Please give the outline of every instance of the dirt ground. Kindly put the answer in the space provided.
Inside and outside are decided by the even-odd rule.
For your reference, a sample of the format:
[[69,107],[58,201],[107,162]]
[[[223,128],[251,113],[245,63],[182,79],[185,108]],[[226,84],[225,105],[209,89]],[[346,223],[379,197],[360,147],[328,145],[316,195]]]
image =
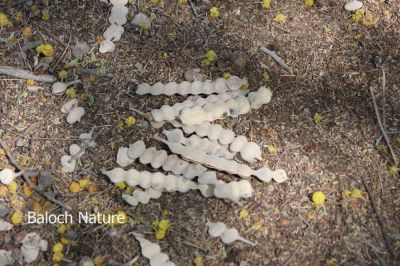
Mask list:
[[[96,39],[108,26],[109,5],[97,0],[88,1],[76,0],[50,4],[50,20],[44,21],[38,16],[31,16],[30,9],[5,0],[0,6],[13,22],[14,27],[0,29],[0,60],[3,65],[32,69],[36,53],[32,48],[24,59],[11,54],[25,44],[20,32],[24,25],[31,25],[34,34],[28,41],[41,40],[52,45],[55,51],[53,65],[46,73],[57,75],[71,59],[70,47],[76,38],[89,44],[93,53],[68,70],[71,75],[66,80],[81,78],[83,83],[75,87],[78,97],[90,95],[81,101],[87,112],[80,123],[69,126],[59,108],[69,97],[52,95],[49,83],[38,83],[39,90],[28,90],[25,81],[5,76],[0,76],[0,121],[3,139],[11,149],[12,155],[26,167],[41,170],[50,169],[54,180],[50,189],[56,198],[74,207],[74,211],[103,212],[126,211],[130,217],[127,224],[112,228],[102,225],[73,224],[68,236],[71,240],[60,266],[79,261],[82,256],[103,256],[108,265],[120,265],[133,261],[133,265],[148,265],[148,260],[141,256],[138,244],[127,232],[134,231],[144,233],[149,240],[155,241],[152,221],[160,219],[166,211],[171,224],[165,239],[157,242],[177,265],[192,265],[195,256],[201,256],[206,265],[400,265],[400,192],[399,175],[388,171],[392,159],[377,123],[370,91],[372,86],[395,153],[400,155],[400,2],[391,0],[382,3],[374,0],[363,1],[368,12],[380,20],[371,28],[351,21],[352,14],[343,9],[344,1],[319,0],[312,8],[307,8],[302,1],[273,1],[270,9],[262,9],[257,1],[194,1],[193,7],[168,0],[153,5],[145,1],[133,1],[128,15],[129,21],[140,11],[153,18],[153,28],[145,32],[127,23],[122,39],[113,53],[99,54]],[[197,192],[184,193],[166,193],[159,199],[134,208],[123,203],[119,189],[111,185],[101,170],[116,167],[115,159],[118,148],[142,139],[149,146],[163,147],[152,138],[160,131],[152,128],[129,107],[144,111],[181,101],[183,97],[139,96],[134,94],[137,84],[184,80],[185,71],[199,66],[209,78],[217,78],[228,72],[248,79],[252,91],[263,85],[270,87],[274,95],[270,103],[245,115],[220,121],[224,125],[262,145],[264,161],[253,165],[285,169],[290,177],[285,183],[265,183],[251,179],[255,196],[238,204],[213,198],[204,198]],[[42,252],[35,265],[49,265],[52,260],[51,246],[60,240],[56,225],[31,225],[21,224],[6,232],[0,232],[0,248],[10,250],[18,247],[16,236],[35,230],[50,242],[48,251]],[[82,132],[95,131],[97,147],[86,152],[78,169],[72,175],[60,172],[60,158]],[[220,221],[237,228],[242,236],[259,244],[253,248],[239,241],[229,245],[208,236],[205,225],[206,221]],[[31,209],[36,197],[26,198],[20,188],[16,195],[6,195],[0,202],[11,209],[1,216],[9,222],[13,207],[10,202],[16,197],[23,197],[27,204],[24,212]],[[97,186],[97,192],[70,193],[68,189],[70,183],[84,177]],[[278,53],[295,72],[291,76],[270,57],[258,50],[262,44]],[[324,191],[327,200],[321,208],[315,208],[309,197],[314,191]],[[207,67],[200,66],[203,56],[211,49],[217,53],[218,61]],[[81,73],[83,68],[98,69],[111,73],[114,77],[100,77]],[[389,239],[386,244],[375,212],[371,206],[371,199],[375,203]],[[134,127],[118,127],[131,114],[140,120]],[[344,191],[361,189],[362,198],[343,197]],[[279,11],[287,16],[287,23],[279,24],[272,20]],[[46,203],[43,198],[44,209],[57,213],[62,211],[57,205]],[[218,19],[211,19],[208,11],[214,5],[221,11]],[[12,19],[17,10],[25,14],[22,23]],[[239,213],[244,208],[250,212],[250,218],[240,218]],[[0,169],[10,165],[3,154]],[[143,170],[152,170],[135,162],[132,167]],[[236,180],[234,176],[222,175],[223,180]],[[382,90],[382,74],[384,70],[386,85]],[[362,179],[366,181],[370,190],[369,196]],[[316,121],[315,114],[323,116],[320,122]],[[137,70],[136,63],[144,65],[142,70]],[[269,73],[270,80],[263,79],[264,73]],[[23,187],[23,179],[18,179],[19,188]],[[278,148],[275,154],[270,147]]]

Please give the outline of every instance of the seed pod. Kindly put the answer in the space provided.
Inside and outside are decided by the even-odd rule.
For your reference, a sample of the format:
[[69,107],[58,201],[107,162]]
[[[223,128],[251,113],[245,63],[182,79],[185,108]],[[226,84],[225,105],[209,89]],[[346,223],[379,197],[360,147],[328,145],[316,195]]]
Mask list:
[[253,242],[247,240],[240,236],[236,228],[227,228],[227,227],[224,223],[220,222],[214,223],[209,222],[206,224],[208,227],[208,232],[210,236],[215,237],[221,237],[221,240],[226,244],[230,244],[237,240],[244,242],[253,246],[257,245]]

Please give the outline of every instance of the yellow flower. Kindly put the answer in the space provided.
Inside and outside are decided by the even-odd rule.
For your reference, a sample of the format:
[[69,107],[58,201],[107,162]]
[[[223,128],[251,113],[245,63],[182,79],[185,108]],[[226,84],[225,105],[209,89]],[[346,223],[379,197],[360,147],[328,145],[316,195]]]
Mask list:
[[61,242],[57,242],[59,243],[54,244],[52,248],[52,251],[55,253],[60,252],[60,254],[63,250],[64,246]]
[[118,127],[121,132],[124,128],[125,127],[123,122],[122,121],[118,121]]
[[263,75],[263,81],[266,82],[270,80],[270,78],[269,74],[265,72]]
[[158,224],[158,228],[162,230],[167,230],[170,226],[170,221],[166,219],[161,219],[163,220],[160,220]]
[[25,26],[22,31],[22,36],[28,38],[32,36],[32,30],[30,26]]
[[389,10],[385,10],[383,13],[385,17],[390,18],[391,16],[391,14]]
[[379,20],[379,17],[375,16],[370,13],[367,14],[367,15],[363,17],[362,21],[362,25],[364,25],[364,26],[369,28],[375,26]]
[[248,218],[249,217],[249,213],[246,209],[242,209],[239,214],[241,218]]
[[63,234],[68,230],[68,227],[64,224],[60,224],[57,228],[57,232],[62,235]]
[[232,75],[229,73],[227,72],[223,74],[223,78],[225,79],[229,79]]
[[68,245],[71,241],[71,240],[64,237],[63,236],[60,240],[60,242],[64,245]]
[[37,52],[42,54],[47,57],[48,57],[52,56],[54,52],[53,47],[49,44],[42,44],[38,46],[37,45],[36,50]]
[[286,22],[287,20],[286,16],[283,13],[279,12],[278,13],[273,20],[275,22],[280,23],[282,24]]
[[29,86],[34,86],[35,84],[35,80],[29,79],[26,81],[26,85]]
[[68,77],[69,76],[69,72],[65,70],[60,70],[62,71],[58,72],[58,75],[60,79],[63,79]]
[[136,124],[136,118],[132,116],[128,116],[125,120],[125,124],[129,127],[130,127]]
[[314,0],[304,0],[305,5],[308,7],[312,7],[314,4]]
[[315,113],[314,115],[314,119],[315,123],[317,123],[321,122],[322,118],[323,120],[323,115],[322,117],[319,113]]
[[314,214],[311,212],[307,212],[306,217],[307,215],[307,220],[312,220],[314,218]]
[[160,1],[158,0],[151,0],[149,1],[153,4],[156,4]]
[[95,266],[100,266],[104,264],[105,262],[105,258],[102,256],[99,255],[95,257],[93,261],[94,261]]
[[187,5],[188,4],[188,0],[178,0],[178,4],[183,5]]
[[16,181],[12,181],[8,186],[8,190],[10,194],[16,194],[18,187],[18,183],[17,185]]
[[48,10],[46,9],[42,11],[42,20],[47,21],[50,19],[50,15]]
[[126,188],[126,186],[127,186],[125,182],[120,182],[122,183],[115,183],[115,186],[120,189],[122,190]]
[[26,184],[23,188],[24,195],[28,198],[33,194],[33,190],[28,186]]
[[72,99],[72,98],[76,98],[77,97],[76,90],[72,87],[70,88],[68,88],[65,92],[68,97]]
[[358,23],[361,22],[361,21],[364,17],[365,13],[365,9],[361,8],[359,9],[357,9],[354,14],[353,14],[351,19],[354,23]]
[[217,55],[215,51],[213,50],[209,50],[206,55],[206,59],[210,62],[212,63],[212,62],[216,61],[217,57]]
[[61,252],[55,252],[52,257],[52,260],[55,262],[60,262],[64,257],[63,253]]
[[312,201],[316,207],[318,207],[322,206],[325,202],[326,198],[325,199],[325,194],[321,191],[317,191],[313,193],[312,197]]
[[211,7],[209,11],[210,17],[213,18],[218,18],[219,16],[219,9],[216,7]]
[[11,219],[11,223],[15,225],[19,224],[21,223],[23,218],[23,214],[22,211],[18,210],[17,210],[12,214]]
[[193,261],[194,265],[197,266],[203,266],[204,264],[203,257],[201,256],[196,256]]
[[352,192],[348,190],[346,190],[341,193],[341,194],[343,198],[349,198],[352,194]]
[[270,145],[267,145],[268,152],[271,154],[276,154],[278,152],[278,148],[274,146]]
[[160,221],[156,220],[151,223],[153,227],[157,228],[159,224],[159,222]]
[[271,0],[263,0],[261,3],[261,7],[265,9],[266,9],[270,8],[271,2]]
[[166,234],[166,230],[160,229],[156,232],[155,236],[157,240],[161,240],[165,238]]
[[359,189],[356,188],[352,190],[351,193],[351,197],[355,199],[363,198],[362,197],[362,191]]
[[0,12],[0,27],[4,26],[7,27],[13,27],[13,24],[12,23],[5,14]]
[[362,35],[360,32],[359,34],[357,34],[353,36],[353,40],[358,41],[361,39]]
[[81,189],[83,189],[87,187],[90,183],[91,182],[87,179],[80,179],[79,181],[79,185]]
[[248,90],[249,86],[249,83],[248,82],[244,83],[243,85],[241,85],[240,89],[244,91]]
[[330,258],[326,260],[325,263],[326,266],[337,266],[339,265],[336,259],[334,258]]
[[69,187],[69,189],[71,193],[75,193],[79,192],[81,188],[80,187],[79,183],[75,182],[72,182]]
[[21,22],[23,19],[23,13],[21,11],[17,11],[15,15],[15,19],[16,21]]
[[400,172],[400,168],[399,168],[395,166],[390,166],[389,169],[390,173],[394,174],[398,174]]

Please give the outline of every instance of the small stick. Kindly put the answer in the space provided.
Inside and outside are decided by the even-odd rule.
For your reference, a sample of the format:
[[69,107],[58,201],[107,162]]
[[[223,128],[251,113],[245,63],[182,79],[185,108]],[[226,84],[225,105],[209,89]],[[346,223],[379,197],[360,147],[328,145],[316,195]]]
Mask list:
[[273,51],[270,50],[263,46],[261,46],[260,49],[263,52],[269,55],[280,65],[287,71],[292,75],[293,75],[293,71],[284,61],[284,60]]
[[57,80],[55,76],[45,74],[39,75],[34,74],[33,72],[8,66],[0,66],[0,74],[3,74],[23,79],[30,79],[41,82],[47,82],[51,83],[56,81]]
[[71,208],[60,201],[59,201],[40,190],[38,187],[33,184],[28,173],[17,163],[9,152],[8,147],[4,141],[0,138],[0,145],[3,149],[6,155],[9,160],[10,164],[14,166],[17,170],[23,173],[22,175],[25,181],[36,193],[54,203],[60,206],[66,210],[69,211],[73,210]]
[[378,123],[384,138],[388,146],[395,166],[397,167],[398,165],[398,161],[393,149],[390,143],[390,140],[386,131],[382,123],[379,112],[375,97],[372,86],[371,88],[370,86],[370,91],[372,98],[376,116]]

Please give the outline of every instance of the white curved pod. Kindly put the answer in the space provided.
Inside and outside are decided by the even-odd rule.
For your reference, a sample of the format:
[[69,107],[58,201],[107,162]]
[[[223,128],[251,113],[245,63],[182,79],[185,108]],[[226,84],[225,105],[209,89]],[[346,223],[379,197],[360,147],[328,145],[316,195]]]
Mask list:
[[208,227],[208,232],[210,236],[215,237],[220,237],[223,243],[228,244],[230,244],[238,240],[251,245],[253,246],[257,245],[255,243],[245,239],[239,235],[237,229],[233,228],[228,228],[224,223],[220,222],[214,223],[209,222],[206,224]]
[[163,133],[167,138],[167,140],[172,142],[184,144],[186,146],[198,149],[208,154],[214,155],[228,159],[233,159],[235,154],[229,151],[227,147],[222,145],[216,140],[213,141],[207,138],[202,138],[197,135],[193,135],[188,138],[184,137],[183,131],[179,129],[175,129],[171,131],[164,130]]
[[150,266],[175,266],[175,263],[174,263],[169,260],[169,256],[166,254],[161,252],[161,249],[159,245],[155,243],[153,243],[144,238],[144,236],[140,234],[134,232],[130,233],[134,236],[139,243],[141,248],[142,254],[142,255],[148,259],[149,259]]
[[158,83],[152,85],[146,84],[148,83],[139,84],[136,91],[136,94],[141,95],[149,94],[156,95],[171,95],[175,94],[186,95],[193,95],[206,94],[221,93],[234,90],[238,90],[244,84],[248,81],[232,75],[229,79],[219,78],[214,81],[209,80],[203,81],[198,81],[190,82],[184,81],[180,83],[172,82],[166,84]]
[[233,182],[225,183],[220,180],[214,184],[215,187],[213,193],[216,198],[218,198],[229,199],[237,203],[239,203],[240,199],[243,198],[248,198],[252,196],[253,192],[253,190],[251,184],[246,180],[242,180],[237,182]]
[[264,87],[260,87],[256,92],[250,92],[247,97],[250,102],[251,108],[252,109],[257,109],[261,108],[261,106],[270,102],[272,97],[272,91],[268,88]]
[[109,26],[103,34],[103,36],[105,39],[106,40],[114,42],[118,42],[121,38],[122,35],[124,31],[124,29],[122,26],[115,24],[113,24]]
[[256,170],[251,169],[249,166],[237,162],[213,155],[210,155],[196,149],[189,147],[187,147],[177,143],[173,143],[161,138],[155,138],[158,140],[168,145],[168,146],[172,153],[178,154],[190,161],[196,162],[200,164],[205,165],[208,167],[247,178],[247,177],[254,176],[263,181],[268,183],[272,179],[279,183],[287,180],[287,176],[285,171],[281,169],[278,169],[274,171],[266,167],[261,168]]
[[132,193],[131,195],[127,194],[123,194],[121,195],[122,199],[130,205],[135,206],[139,205],[139,203],[143,204],[147,204],[151,199],[157,199],[161,197],[162,193],[162,191],[151,188],[146,189],[144,190],[136,188]]

